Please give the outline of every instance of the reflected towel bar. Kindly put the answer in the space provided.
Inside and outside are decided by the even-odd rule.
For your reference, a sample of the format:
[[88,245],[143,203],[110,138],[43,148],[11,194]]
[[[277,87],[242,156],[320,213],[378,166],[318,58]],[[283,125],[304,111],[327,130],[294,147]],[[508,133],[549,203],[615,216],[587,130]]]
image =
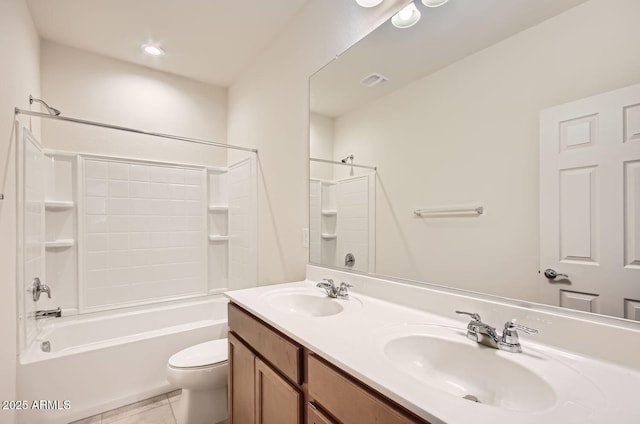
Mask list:
[[469,215],[467,214],[481,215],[484,213],[484,209],[482,206],[474,205],[467,205],[463,206],[440,207],[416,209],[413,214],[419,217],[428,216],[455,215]]

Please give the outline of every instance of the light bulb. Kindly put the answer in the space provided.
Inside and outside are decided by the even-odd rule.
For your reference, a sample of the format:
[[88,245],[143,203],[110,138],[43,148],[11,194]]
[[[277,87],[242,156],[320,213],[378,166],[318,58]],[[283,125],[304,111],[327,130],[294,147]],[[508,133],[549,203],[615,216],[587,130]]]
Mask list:
[[162,56],[166,53],[165,52],[159,45],[152,43],[145,43],[141,45],[141,48],[144,53],[155,57]]
[[423,4],[424,5],[428,7],[438,7],[443,5],[449,1],[450,0],[421,0]]
[[392,24],[398,28],[408,28],[414,25],[420,20],[421,14],[414,3],[411,3],[404,8],[399,12],[394,15],[391,19]]
[[356,0],[356,3],[362,7],[368,8],[373,7],[374,7],[380,4],[383,0]]

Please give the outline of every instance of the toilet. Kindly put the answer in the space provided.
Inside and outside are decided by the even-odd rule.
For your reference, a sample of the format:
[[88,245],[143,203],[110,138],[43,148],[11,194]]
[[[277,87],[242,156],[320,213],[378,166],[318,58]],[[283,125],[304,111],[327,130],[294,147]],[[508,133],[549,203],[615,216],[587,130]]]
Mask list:
[[169,358],[167,365],[167,379],[173,385],[182,389],[182,394],[179,402],[177,418],[178,424],[212,424],[224,421],[227,417],[227,392],[228,352],[227,339],[225,338],[194,345],[179,352]]

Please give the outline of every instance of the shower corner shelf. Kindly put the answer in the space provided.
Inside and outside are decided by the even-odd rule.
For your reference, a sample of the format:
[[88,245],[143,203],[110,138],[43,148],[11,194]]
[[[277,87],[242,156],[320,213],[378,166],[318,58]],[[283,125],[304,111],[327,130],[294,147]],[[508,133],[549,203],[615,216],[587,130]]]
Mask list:
[[322,213],[323,216],[333,216],[337,215],[337,210],[333,209],[323,209],[321,213]]
[[326,240],[333,240],[337,238],[337,234],[333,233],[322,233],[322,238]]
[[76,244],[74,239],[57,239],[59,240],[45,241],[45,248],[65,248],[72,247]]
[[228,241],[230,237],[229,236],[217,235],[209,235],[208,239],[213,242],[218,241]]
[[209,204],[208,209],[210,212],[224,212],[228,211],[229,207],[228,205],[210,205]]
[[48,210],[61,210],[72,209],[75,205],[76,204],[72,201],[45,201],[45,209]]

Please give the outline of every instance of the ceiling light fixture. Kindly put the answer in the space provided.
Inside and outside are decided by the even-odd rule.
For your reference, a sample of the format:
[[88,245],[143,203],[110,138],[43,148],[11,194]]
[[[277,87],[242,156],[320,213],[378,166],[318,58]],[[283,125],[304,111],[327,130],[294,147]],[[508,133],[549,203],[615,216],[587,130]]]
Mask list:
[[146,54],[152,56],[157,57],[165,55],[165,51],[164,50],[161,46],[156,43],[146,42],[148,43],[143,43],[141,46],[142,51]]
[[393,25],[398,28],[408,28],[416,24],[420,20],[421,14],[414,3],[411,3],[394,15],[391,19]]
[[422,4],[428,7],[438,7],[443,5],[449,1],[450,0],[421,0]]
[[356,0],[356,3],[362,7],[368,8],[373,7],[374,7],[380,4],[383,0]]

